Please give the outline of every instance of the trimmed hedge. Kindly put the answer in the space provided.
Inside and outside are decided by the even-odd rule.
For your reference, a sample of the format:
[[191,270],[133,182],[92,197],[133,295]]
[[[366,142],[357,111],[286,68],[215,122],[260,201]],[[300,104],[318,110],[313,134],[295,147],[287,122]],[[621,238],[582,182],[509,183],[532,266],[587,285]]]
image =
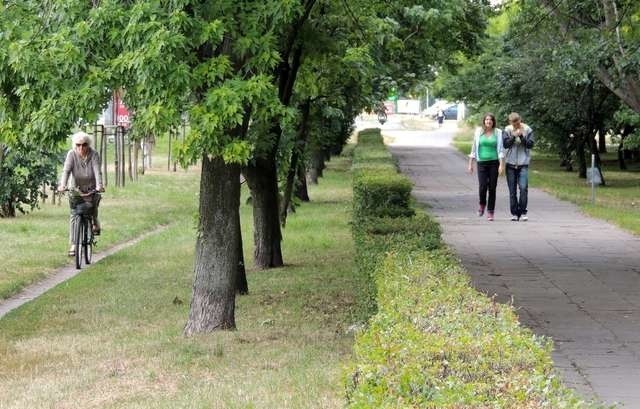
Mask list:
[[[357,335],[353,362],[348,369],[345,381],[348,408],[578,408],[589,407],[562,384],[555,374],[551,357],[552,342],[520,326],[512,307],[500,304],[473,289],[467,274],[452,254],[442,245],[439,226],[427,215],[421,212],[414,216],[406,216],[412,211],[407,200],[396,202],[383,194],[393,195],[406,190],[407,178],[387,176],[384,188],[374,189],[369,186],[378,180],[370,173],[379,173],[380,169],[395,168],[389,155],[384,163],[379,149],[384,148],[379,132],[369,131],[359,135],[359,143],[354,152],[354,172],[359,178],[354,183],[354,202],[376,200],[381,203],[354,203],[354,221],[353,230],[358,268],[372,276],[371,297],[378,311],[370,318],[367,328]],[[381,209],[390,209],[389,203],[395,203],[390,207],[404,210],[406,215],[397,217],[380,217]],[[376,157],[374,167],[360,161]],[[377,194],[355,193],[357,187],[362,193],[375,190]],[[390,186],[392,180],[399,183],[401,188]]]
[[358,138],[359,144],[354,151],[353,162],[354,219],[359,220],[366,217],[391,217],[412,216],[414,212],[410,205],[412,184],[408,178],[398,173],[390,153],[386,150],[379,130],[369,130],[360,131]]

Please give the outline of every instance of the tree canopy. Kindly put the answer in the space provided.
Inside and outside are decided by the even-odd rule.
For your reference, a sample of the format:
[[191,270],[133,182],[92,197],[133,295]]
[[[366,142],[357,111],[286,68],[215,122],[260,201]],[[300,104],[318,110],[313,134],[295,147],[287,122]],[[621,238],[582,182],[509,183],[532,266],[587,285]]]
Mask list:
[[483,51],[479,56],[464,60],[462,68],[457,72],[445,74],[438,81],[442,91],[452,98],[467,101],[475,112],[494,111],[503,125],[509,111],[519,111],[528,122],[532,122],[544,145],[565,157],[572,151],[576,151],[581,176],[586,176],[585,148],[599,154],[594,137],[600,136],[600,149],[604,149],[604,136],[610,128],[615,133],[621,131],[615,113],[626,105],[625,110],[637,111],[635,100],[640,67],[637,63],[637,50],[640,42],[634,22],[638,17],[638,2],[585,0],[546,2],[527,1],[506,3],[490,21],[487,38],[483,42]]
[[191,315],[184,332],[189,333],[234,327],[234,292],[241,245],[238,208],[240,171],[247,177],[254,201],[256,264],[266,266],[281,265],[278,180],[289,181],[316,151],[325,155],[339,151],[351,132],[353,119],[364,109],[376,105],[394,87],[405,89],[432,78],[440,68],[453,65],[461,55],[476,51],[485,26],[486,3],[469,0],[435,0],[382,2],[331,0],[266,1],[120,0],[47,0],[10,0],[2,3],[0,22],[0,120],[0,140],[7,142],[21,140],[48,142],[64,140],[75,125],[95,119],[114,90],[121,90],[133,116],[132,135],[162,132],[188,118],[189,132],[179,149],[183,161],[202,160],[199,225]]

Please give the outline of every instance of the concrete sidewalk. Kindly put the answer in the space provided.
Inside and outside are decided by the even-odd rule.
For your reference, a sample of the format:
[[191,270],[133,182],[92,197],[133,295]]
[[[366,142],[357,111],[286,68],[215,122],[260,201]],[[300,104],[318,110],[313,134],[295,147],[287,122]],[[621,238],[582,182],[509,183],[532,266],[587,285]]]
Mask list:
[[[596,398],[610,404],[618,402],[629,408],[640,408],[640,239],[605,222],[586,217],[574,206],[536,189],[529,189],[529,222],[511,222],[508,207],[508,194],[504,176],[499,179],[495,222],[477,217],[477,177],[466,173],[466,158],[452,148],[443,146],[443,142],[451,139],[455,129],[448,127],[431,132],[425,132],[420,140],[413,135],[404,139],[401,131],[391,132],[395,140],[390,148],[401,168],[415,183],[413,193],[417,200],[430,206],[430,211],[442,226],[444,240],[455,250],[470,273],[476,288],[505,302],[514,301],[522,323],[537,333],[552,337],[555,343],[554,362],[567,383],[587,399]],[[535,158],[531,166],[535,170]]]

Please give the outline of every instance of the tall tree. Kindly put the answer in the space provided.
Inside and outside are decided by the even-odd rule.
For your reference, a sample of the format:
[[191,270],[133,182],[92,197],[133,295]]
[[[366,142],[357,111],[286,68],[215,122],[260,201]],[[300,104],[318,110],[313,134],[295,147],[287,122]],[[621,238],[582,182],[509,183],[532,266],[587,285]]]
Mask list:
[[[30,140],[60,141],[80,119],[93,121],[110,96],[110,90],[124,88],[126,104],[133,110],[136,133],[158,132],[179,124],[183,113],[189,117],[190,131],[180,149],[182,161],[201,160],[200,210],[192,304],[185,334],[235,327],[236,272],[240,261],[238,239],[239,168],[246,168],[257,209],[256,265],[273,266],[282,264],[278,200],[278,174],[284,174],[280,159],[289,155],[282,147],[291,147],[297,108],[307,95],[294,96],[296,80],[307,55],[340,55],[339,59],[376,62],[377,70],[351,85],[358,97],[375,102],[393,83],[393,75],[408,83],[431,73],[436,60],[466,49],[482,26],[478,3],[472,0],[426,1],[398,1],[382,5],[362,0],[239,1],[229,0],[116,1],[53,0],[42,3],[35,0],[10,0],[2,3],[0,60],[3,96],[0,100],[0,115],[10,112],[10,125],[2,124],[3,135]],[[349,48],[330,47],[313,49],[315,38],[339,37]],[[345,108],[342,120],[343,135],[355,113]]]
[[[465,0],[441,1],[399,1],[391,3],[374,3],[362,1],[332,1],[300,0],[298,16],[283,31],[279,50],[280,62],[273,77],[281,103],[290,108],[295,98],[295,84],[304,65],[317,60],[319,55],[330,56],[356,50],[379,63],[374,76],[365,75],[364,79],[369,81],[365,86],[372,105],[386,95],[389,89],[398,83],[408,86],[433,75],[434,67],[440,63],[444,65],[452,54],[474,49],[483,27],[484,7],[478,2]],[[259,151],[245,172],[251,189],[254,207],[255,264],[265,268],[282,265],[280,221],[277,215],[278,203],[277,184],[279,150],[285,133],[294,134],[283,128],[282,123],[276,117],[267,131],[273,144]],[[310,155],[317,163],[313,168],[320,169],[326,153],[317,150]],[[326,38],[346,47],[327,46]],[[329,76],[335,77],[329,68]],[[353,116],[344,120],[351,121]]]
[[596,134],[605,128],[606,118],[612,117],[620,103],[606,87],[595,81],[589,70],[591,56],[583,46],[559,32],[555,20],[540,4],[528,3],[521,6],[511,6],[493,20],[490,26],[490,35],[485,41],[483,54],[468,61],[458,73],[446,76],[443,82],[446,93],[456,99],[467,100],[476,111],[484,110],[493,111],[498,115],[500,123],[505,123],[507,112],[519,111],[527,122],[532,122],[539,140],[538,145],[550,147],[560,153],[564,164],[571,168],[570,155],[575,151],[580,177],[586,177],[586,164],[585,153],[589,150],[598,156],[595,139]]
[[[640,57],[637,52],[640,45],[640,32],[637,21],[640,16],[640,3],[632,0],[606,0],[560,1],[542,0],[541,3],[548,14],[554,17],[553,21],[567,38],[579,44],[585,54],[589,55],[592,62],[587,68],[608,88],[635,112],[640,113]],[[537,8],[537,1],[532,5]]]
[[13,1],[7,8],[24,9],[14,25],[5,22],[11,33],[7,65],[22,83],[14,93],[21,116],[15,120],[25,125],[19,133],[25,137],[61,138],[79,118],[94,118],[110,94],[109,90],[122,87],[126,90],[126,101],[135,113],[135,126],[141,132],[160,131],[178,123],[183,112],[189,115],[190,131],[180,152],[184,160],[199,158],[203,161],[200,200],[200,217],[196,254],[193,297],[185,334],[235,327],[234,311],[236,280],[239,260],[238,245],[239,166],[248,163],[254,143],[246,132],[252,112],[255,118],[275,115],[280,108],[276,89],[272,86],[270,74],[278,62],[274,33],[294,15],[287,2],[267,1],[263,3],[227,1],[122,2],[111,0],[91,3],[82,1],[51,1],[42,12],[38,1]]

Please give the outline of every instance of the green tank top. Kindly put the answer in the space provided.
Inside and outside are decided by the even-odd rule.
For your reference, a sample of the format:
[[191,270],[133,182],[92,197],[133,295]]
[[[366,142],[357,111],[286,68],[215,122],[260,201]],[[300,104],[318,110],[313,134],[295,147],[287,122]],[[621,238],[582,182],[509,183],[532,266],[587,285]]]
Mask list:
[[479,140],[478,157],[477,161],[487,161],[498,160],[497,145],[497,138],[495,130],[490,136],[485,135],[484,133],[480,135]]

